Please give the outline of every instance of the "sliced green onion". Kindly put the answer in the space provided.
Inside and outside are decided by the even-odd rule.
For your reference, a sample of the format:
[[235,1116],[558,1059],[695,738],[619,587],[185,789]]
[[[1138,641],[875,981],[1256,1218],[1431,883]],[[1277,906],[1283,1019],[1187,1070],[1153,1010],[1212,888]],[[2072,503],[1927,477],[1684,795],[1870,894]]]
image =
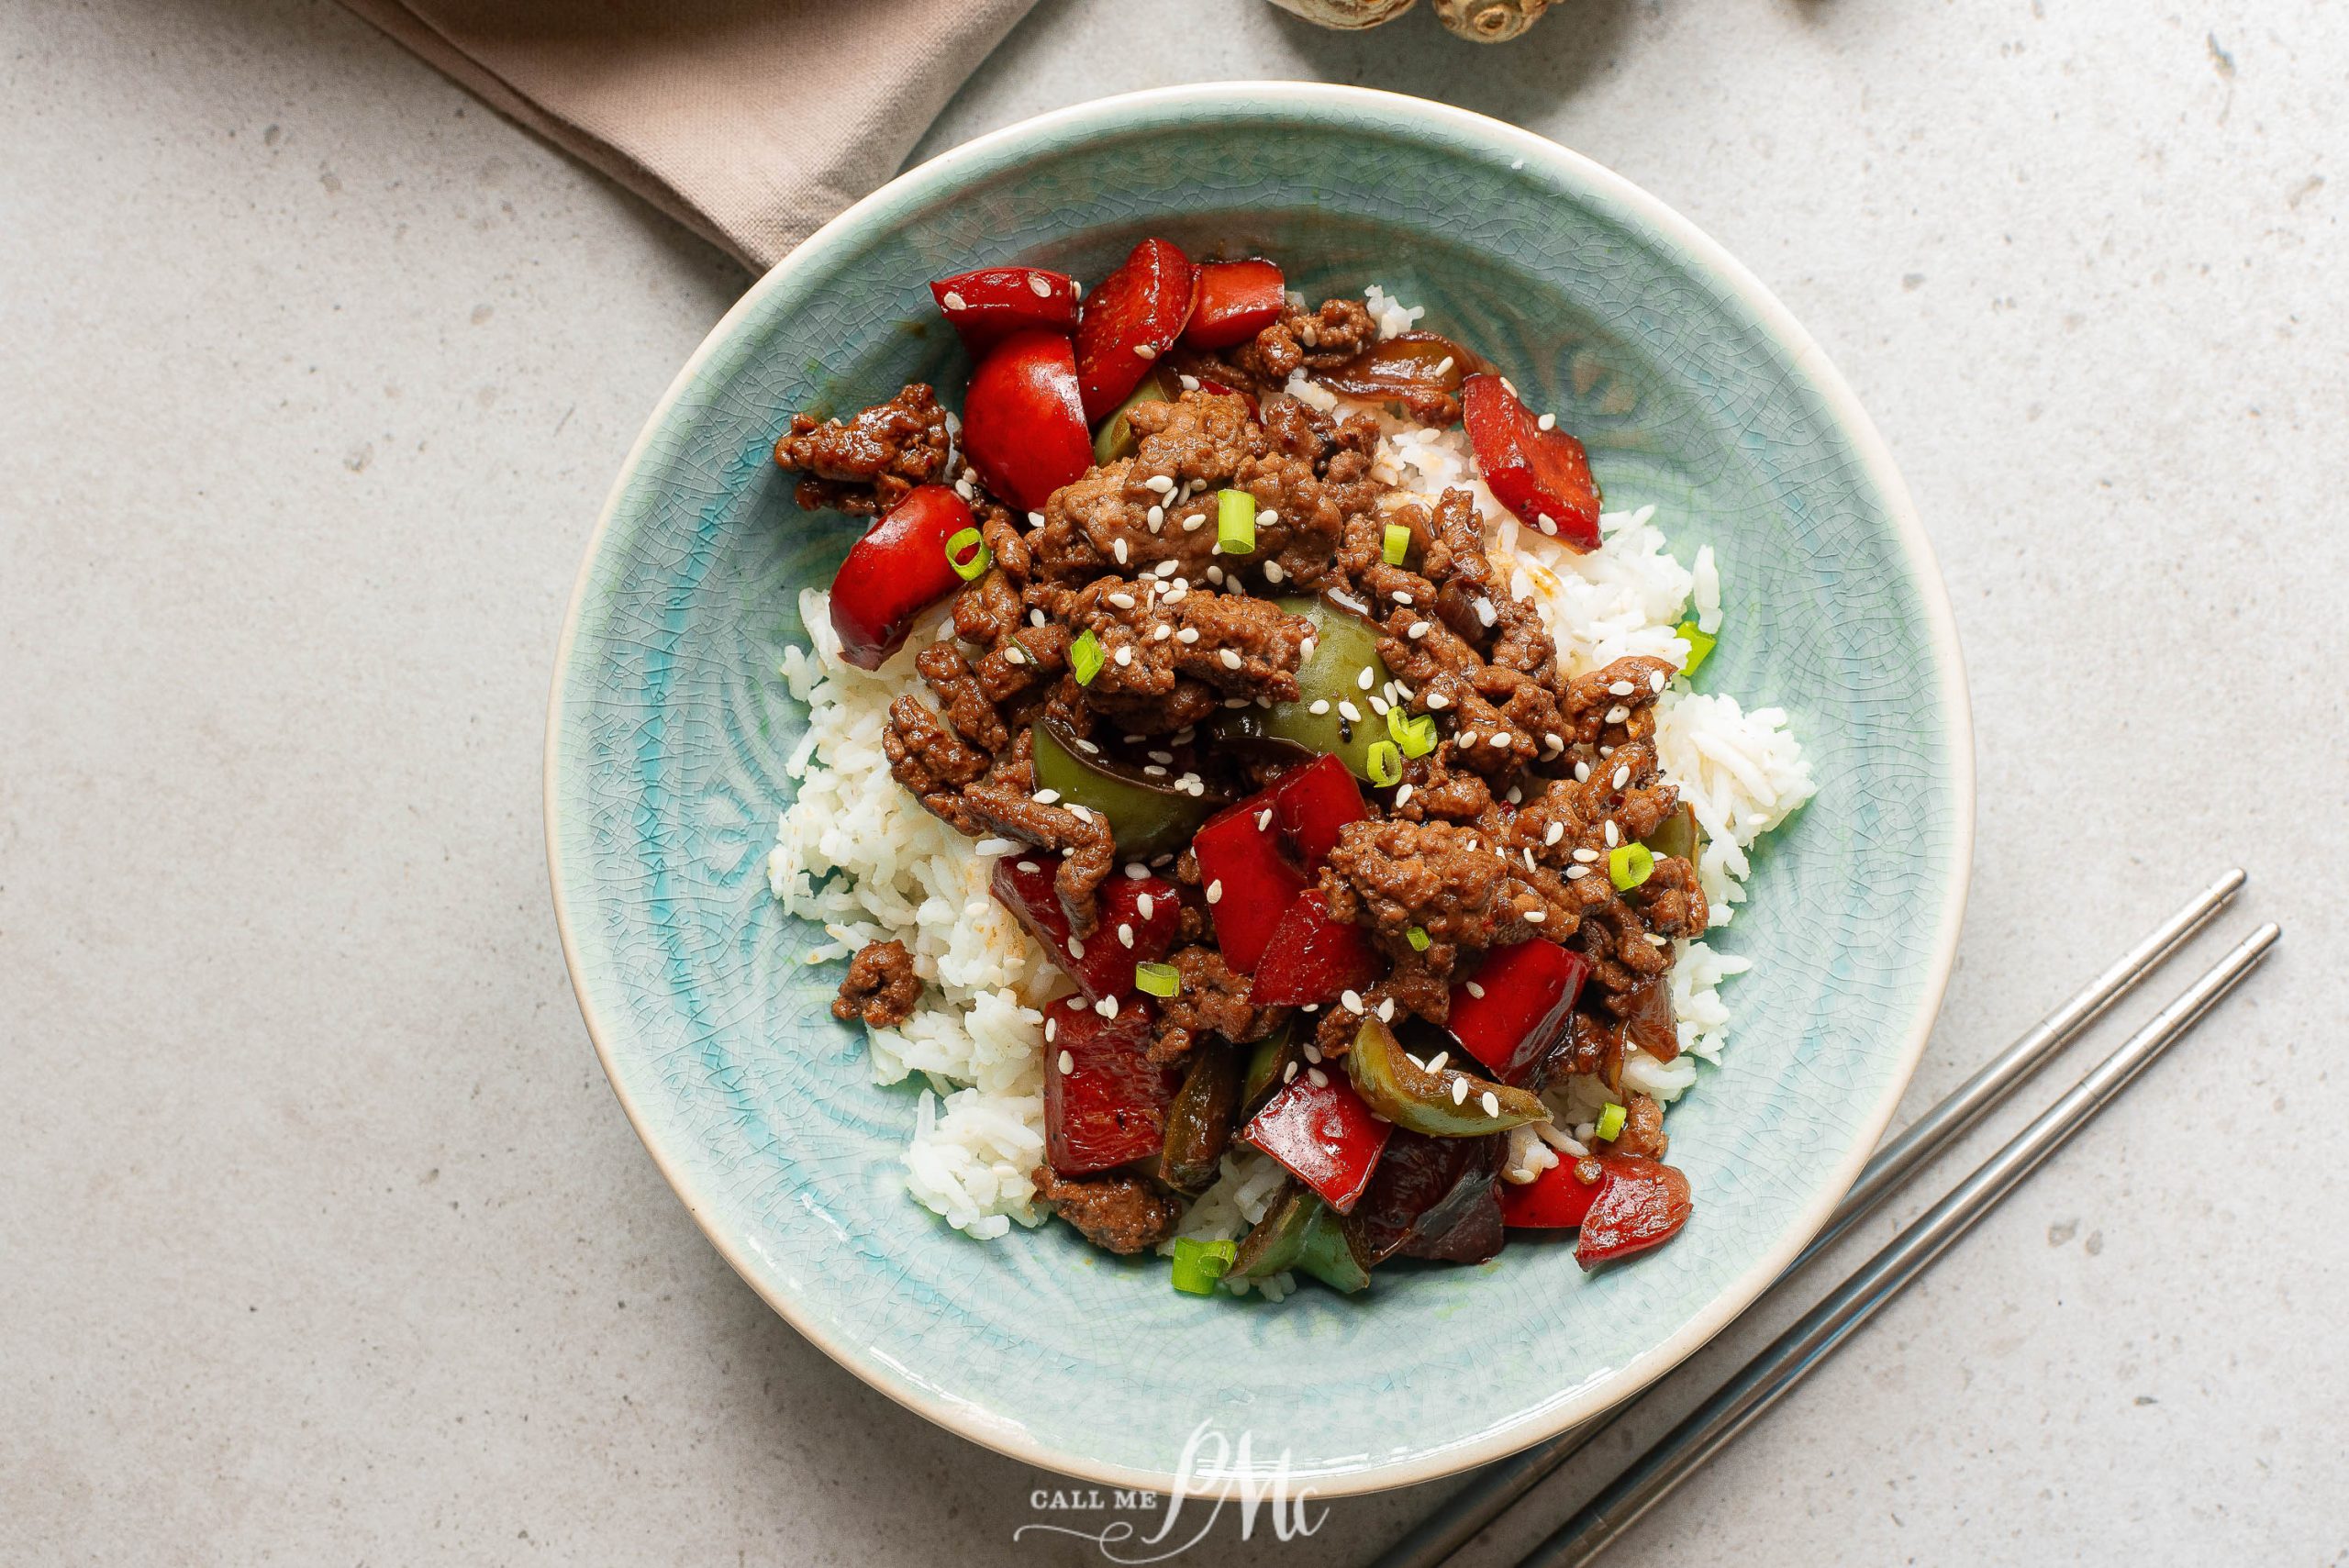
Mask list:
[[1604,1106],[1596,1126],[1596,1138],[1601,1140],[1613,1140],[1622,1132],[1627,1118],[1626,1108],[1620,1104],[1609,1103]]
[[1069,649],[1069,664],[1080,684],[1088,684],[1103,666],[1105,655],[1100,644],[1093,632],[1088,628],[1074,640]]
[[1163,962],[1140,962],[1135,967],[1134,983],[1138,990],[1161,998],[1174,996],[1180,987],[1180,972],[1174,965]]
[[978,528],[973,527],[961,529],[947,539],[945,551],[948,562],[957,574],[965,580],[974,580],[987,571],[992,562],[991,553]]
[[1646,845],[1635,842],[1620,846],[1609,852],[1609,866],[1610,879],[1617,889],[1626,891],[1636,888],[1649,879],[1653,870],[1653,856]]
[[1690,653],[1680,673],[1684,676],[1692,675],[1714,649],[1717,645],[1717,638],[1699,629],[1696,622],[1690,620],[1680,623],[1675,628],[1675,635],[1689,644]]
[[1390,786],[1399,783],[1402,777],[1401,755],[1395,742],[1382,740],[1373,743],[1368,750],[1366,762],[1372,782],[1381,786]]
[[1387,730],[1405,758],[1416,758],[1429,754],[1436,749],[1438,737],[1435,720],[1431,715],[1408,716],[1398,704],[1389,706],[1386,717]]
[[1400,566],[1405,562],[1411,539],[1410,530],[1403,525],[1390,523],[1385,526],[1383,536],[1383,559],[1388,564]]
[[1236,1260],[1237,1243],[1229,1240],[1210,1242],[1178,1237],[1174,1241],[1172,1261],[1172,1284],[1176,1291],[1197,1296],[1212,1296],[1219,1281]]
[[1415,925],[1407,929],[1407,939],[1413,951],[1424,952],[1429,950],[1432,940],[1425,929]]
[[1255,498],[1248,492],[1228,489],[1218,492],[1218,538],[1222,552],[1228,554],[1252,554],[1256,549],[1255,521],[1257,507]]

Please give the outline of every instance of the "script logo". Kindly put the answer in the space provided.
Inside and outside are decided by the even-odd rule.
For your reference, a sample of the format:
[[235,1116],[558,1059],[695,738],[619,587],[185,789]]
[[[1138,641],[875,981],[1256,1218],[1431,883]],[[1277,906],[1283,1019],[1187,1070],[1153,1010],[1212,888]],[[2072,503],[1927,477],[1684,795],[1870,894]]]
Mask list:
[[[1235,1443],[1204,1419],[1190,1434],[1179,1461],[1174,1495],[1163,1499],[1153,1492],[1119,1490],[1107,1497],[1097,1490],[1039,1492],[1030,1500],[1039,1509],[1114,1507],[1119,1510],[1163,1511],[1147,1534],[1130,1519],[1118,1518],[1098,1530],[1036,1521],[1015,1529],[1015,1541],[1034,1531],[1065,1534],[1093,1542],[1107,1562],[1130,1568],[1169,1561],[1197,1544],[1213,1529],[1228,1503],[1238,1505],[1241,1540],[1251,1540],[1261,1511],[1267,1512],[1275,1536],[1283,1542],[1316,1533],[1329,1517],[1326,1505],[1315,1515],[1307,1508],[1311,1489],[1291,1484],[1289,1450],[1284,1448],[1266,1475],[1256,1475],[1251,1434],[1242,1431]],[[1235,1477],[1211,1495],[1191,1496],[1202,1468]]]

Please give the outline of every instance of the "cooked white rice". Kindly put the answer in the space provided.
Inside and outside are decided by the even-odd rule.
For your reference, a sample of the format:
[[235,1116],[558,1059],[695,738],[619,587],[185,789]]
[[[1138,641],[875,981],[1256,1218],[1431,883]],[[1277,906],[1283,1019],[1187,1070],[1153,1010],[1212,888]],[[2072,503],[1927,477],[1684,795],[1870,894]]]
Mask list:
[[[867,1029],[875,1082],[925,1075],[905,1161],[910,1195],[968,1235],[989,1240],[1041,1221],[1029,1173],[1043,1157],[1041,1006],[1065,984],[1042,951],[988,894],[991,863],[893,782],[881,744],[890,702],[907,686],[913,654],[949,632],[943,610],[932,614],[884,672],[867,673],[841,662],[822,591],[800,596],[810,647],[787,650],[781,672],[811,719],[786,769],[799,784],[768,862],[771,886],[787,912],[821,924],[829,938],[807,960],[849,956],[867,942],[893,938],[906,943],[927,986],[920,1009],[897,1029]],[[1686,566],[1669,553],[1652,506],[1601,517],[1602,547],[1582,555],[1516,522],[1476,477],[1464,432],[1433,430],[1381,416],[1387,435],[1374,457],[1374,473],[1408,495],[1432,498],[1448,487],[1468,491],[1486,520],[1491,558],[1518,595],[1535,602],[1571,674],[1637,653],[1684,662],[1690,650],[1674,628],[1691,615],[1708,634],[1721,626],[1720,581],[1709,546]],[[1718,927],[1742,897],[1751,846],[1810,796],[1815,786],[1782,709],[1743,710],[1735,698],[1675,683],[1656,704],[1661,770],[1691,805],[1709,839],[1698,870]],[[1669,1064],[1636,1050],[1624,1062],[1625,1086],[1669,1102],[1697,1082],[1699,1061],[1717,1061],[1733,1021],[1718,986],[1750,964],[1701,940],[1680,940],[1670,983],[1683,1053]],[[1226,1156],[1219,1181],[1188,1208],[1179,1234],[1202,1240],[1236,1239],[1261,1218],[1283,1175],[1270,1159],[1244,1149]],[[1605,1095],[1593,1080],[1572,1079],[1551,1091],[1560,1124],[1512,1141],[1505,1174],[1519,1181],[1585,1149]],[[1421,314],[1373,285],[1364,295],[1383,337],[1408,330]],[[1288,390],[1325,409],[1339,400],[1299,377]],[[1286,1274],[1256,1287],[1276,1300],[1292,1287]]]

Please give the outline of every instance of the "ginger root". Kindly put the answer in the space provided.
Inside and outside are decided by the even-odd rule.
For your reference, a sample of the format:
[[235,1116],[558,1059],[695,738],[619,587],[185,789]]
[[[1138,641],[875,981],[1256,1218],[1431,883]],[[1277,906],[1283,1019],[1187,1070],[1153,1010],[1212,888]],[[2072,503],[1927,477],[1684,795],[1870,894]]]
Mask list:
[[1416,0],[1271,0],[1274,5],[1323,27],[1342,30],[1358,30],[1381,25],[1407,12]]
[[1444,27],[1457,36],[1479,43],[1507,42],[1522,35],[1550,6],[1553,0],[1433,0],[1435,12]]

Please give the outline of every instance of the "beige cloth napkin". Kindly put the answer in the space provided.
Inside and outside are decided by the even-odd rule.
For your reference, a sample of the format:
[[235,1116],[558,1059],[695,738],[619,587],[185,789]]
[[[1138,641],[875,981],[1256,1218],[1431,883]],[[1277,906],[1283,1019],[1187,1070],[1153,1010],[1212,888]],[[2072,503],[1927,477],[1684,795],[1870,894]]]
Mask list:
[[348,6],[507,115],[597,168],[761,272],[828,218],[890,177],[952,93],[1028,9],[1034,0],[344,0]]

